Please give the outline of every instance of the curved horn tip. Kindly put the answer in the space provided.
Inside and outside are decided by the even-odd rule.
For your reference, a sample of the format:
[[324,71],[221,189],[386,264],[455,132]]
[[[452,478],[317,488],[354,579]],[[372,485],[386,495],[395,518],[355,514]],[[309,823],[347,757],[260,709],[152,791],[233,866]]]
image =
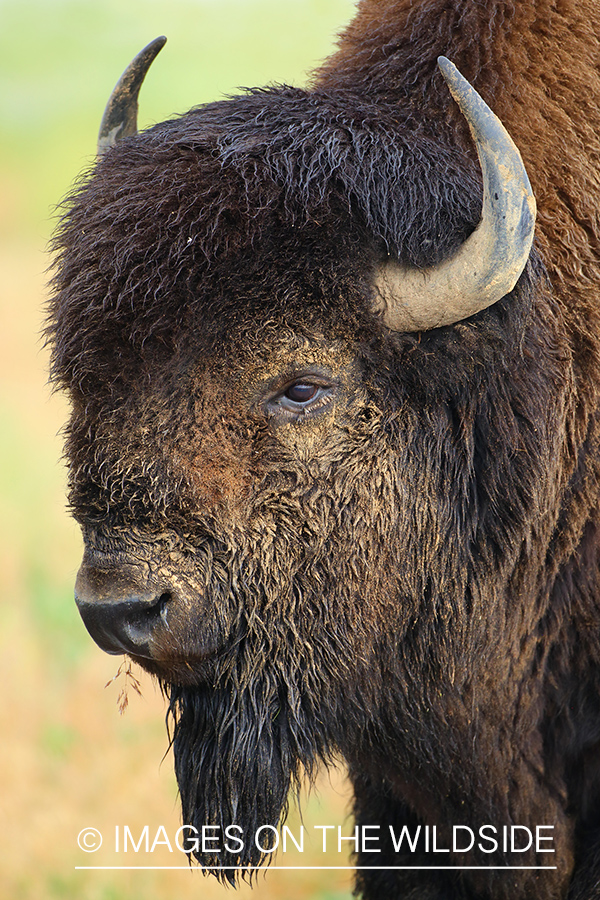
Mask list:
[[465,80],[455,65],[446,56],[440,55],[442,56],[437,57],[437,61],[438,67],[444,76],[452,77],[453,74],[457,73],[463,81]]
[[454,63],[443,55],[437,58],[438,67],[452,95],[471,127],[473,116],[485,116],[488,121],[488,128],[490,122],[498,122],[499,127],[504,130],[502,125],[473,86],[461,73]]
[[159,36],[142,49],[125,70],[116,85],[110,97],[104,112],[99,132],[97,150],[98,156],[102,154],[124,137],[137,133],[137,117],[139,92],[146,75],[152,63],[167,41],[166,36]]

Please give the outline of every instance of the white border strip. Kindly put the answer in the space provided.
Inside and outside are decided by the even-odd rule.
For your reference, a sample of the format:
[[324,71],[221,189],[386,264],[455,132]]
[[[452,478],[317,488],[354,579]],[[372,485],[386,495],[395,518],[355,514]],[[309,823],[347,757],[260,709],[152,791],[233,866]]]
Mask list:
[[76,866],[75,870],[171,870],[194,871],[262,871],[266,873],[275,870],[298,871],[353,870],[389,871],[410,870],[432,871],[449,870],[554,870],[558,866],[229,866],[220,867],[214,866]]

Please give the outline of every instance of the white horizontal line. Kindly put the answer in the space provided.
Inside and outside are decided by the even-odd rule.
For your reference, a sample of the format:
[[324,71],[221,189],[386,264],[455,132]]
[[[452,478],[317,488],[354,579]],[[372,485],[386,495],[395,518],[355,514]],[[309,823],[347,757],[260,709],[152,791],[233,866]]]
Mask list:
[[266,866],[261,866],[76,866],[75,870],[172,870],[195,871],[262,871],[266,872],[276,870],[298,871],[303,870],[317,871],[334,870],[368,870],[379,871],[414,870],[428,871],[451,870],[555,870],[557,866]]

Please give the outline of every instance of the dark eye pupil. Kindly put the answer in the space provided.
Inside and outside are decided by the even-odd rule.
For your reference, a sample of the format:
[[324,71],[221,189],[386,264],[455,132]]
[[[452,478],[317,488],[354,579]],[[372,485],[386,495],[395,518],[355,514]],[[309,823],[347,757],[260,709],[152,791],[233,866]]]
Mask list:
[[313,384],[297,383],[290,386],[285,392],[285,397],[292,401],[300,403],[310,401],[314,397],[317,392],[317,387]]

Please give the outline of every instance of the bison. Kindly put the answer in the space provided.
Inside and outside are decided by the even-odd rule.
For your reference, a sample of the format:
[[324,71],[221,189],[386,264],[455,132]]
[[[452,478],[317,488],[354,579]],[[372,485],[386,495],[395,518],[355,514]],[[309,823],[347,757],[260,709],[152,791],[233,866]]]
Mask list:
[[[72,413],[67,433],[71,508],[83,531],[85,550],[76,585],[76,601],[90,633],[105,651],[128,655],[158,679],[166,693],[184,823],[254,829],[281,821],[290,789],[337,754],[348,762],[357,824],[380,827],[381,852],[357,854],[357,889],[364,897],[439,900],[589,900],[600,897],[600,614],[599,604],[600,388],[600,110],[600,6],[590,0],[360,0],[355,18],[306,90],[282,86],[247,91],[136,133],[135,112],[140,81],[163,41],[150,45],[126,72],[106,110],[96,167],[69,198],[56,238],[57,258],[49,320],[53,380],[71,397]],[[265,857],[254,845],[195,855],[229,882]],[[435,825],[438,845],[447,848],[458,825],[489,830],[465,853],[434,854],[427,838]],[[553,836],[519,853],[505,838],[515,826]],[[413,847],[392,841],[404,826],[418,838]]]

